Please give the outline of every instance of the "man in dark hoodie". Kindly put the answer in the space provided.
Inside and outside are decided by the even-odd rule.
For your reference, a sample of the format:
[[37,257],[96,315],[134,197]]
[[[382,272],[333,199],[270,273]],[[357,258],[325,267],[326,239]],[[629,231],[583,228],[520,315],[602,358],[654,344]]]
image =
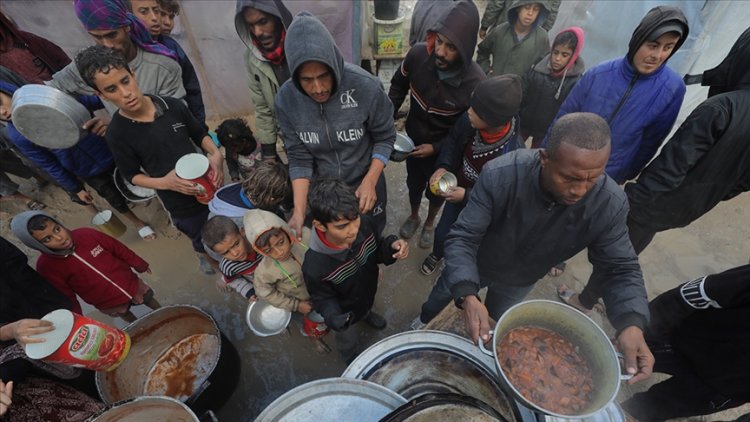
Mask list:
[[703,73],[702,85],[710,87],[708,98],[693,111],[655,159],[643,171],[635,183],[626,185],[625,189],[631,205],[628,221],[630,238],[637,253],[645,249],[657,232],[688,225],[722,201],[730,199],[750,189],[750,81],[750,29],[746,29],[720,65]]
[[293,19],[286,36],[286,55],[292,76],[280,89],[276,97],[276,112],[289,158],[289,174],[292,181],[294,209],[289,225],[300,237],[307,204],[307,195],[312,176],[341,178],[348,185],[355,188],[361,212],[375,217],[379,233],[385,228],[386,186],[383,170],[391,154],[396,134],[393,118],[393,108],[379,80],[359,67],[345,62],[331,35],[323,24],[309,12],[302,12]]
[[279,88],[290,76],[289,68],[284,49],[286,31],[292,20],[292,15],[280,0],[238,0],[234,22],[237,33],[247,47],[245,54],[245,60],[251,97],[255,109],[256,127],[254,134],[261,144],[262,159],[269,161],[278,161],[276,149],[278,133],[278,123],[275,111],[274,98]]
[[399,230],[399,235],[407,240],[412,237],[421,224],[419,210],[422,196],[425,191],[430,204],[419,243],[421,248],[430,248],[434,242],[435,219],[445,199],[431,193],[426,187],[434,171],[441,143],[457,120],[469,107],[470,96],[477,84],[485,78],[483,72],[471,59],[476,45],[479,15],[476,5],[470,1],[459,1],[451,3],[428,32],[427,42],[414,45],[401,64],[399,71],[394,73],[388,95],[393,104],[394,112],[399,109],[409,92],[411,104],[406,123],[406,131],[417,146],[407,159],[407,181],[411,213]]
[[492,29],[478,46],[477,53],[477,62],[486,73],[495,75],[508,74],[515,74],[522,76],[549,51],[549,40],[547,31],[541,27],[549,14],[549,6],[546,0],[516,0],[509,9],[507,13],[508,21]]
[[676,119],[685,94],[685,86],[678,74],[667,67],[666,62],[683,44],[689,33],[687,19],[679,8],[668,6],[657,6],[648,12],[633,33],[626,56],[602,63],[588,70],[577,83],[561,106],[555,119],[572,112],[593,112],[606,119],[612,132],[612,151],[606,170],[607,174],[620,184],[636,177],[653,156],[670,131]]

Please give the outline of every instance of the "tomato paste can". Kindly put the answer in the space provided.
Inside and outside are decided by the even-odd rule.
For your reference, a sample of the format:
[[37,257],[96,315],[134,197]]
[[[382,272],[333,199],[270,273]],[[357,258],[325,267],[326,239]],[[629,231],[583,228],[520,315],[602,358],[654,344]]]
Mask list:
[[175,166],[175,171],[177,176],[183,179],[194,182],[196,187],[200,189],[201,193],[195,196],[197,201],[204,204],[208,204],[213,197],[217,189],[214,185],[211,180],[213,176],[213,171],[210,167],[209,161],[207,157],[201,154],[195,153],[183,155],[178,161]]
[[121,364],[128,354],[131,342],[129,335],[123,331],[87,317],[63,309],[59,309],[46,315],[42,319],[52,322],[55,328],[53,331],[35,336],[45,338],[45,342],[37,343],[30,343],[25,346],[26,353],[29,358],[99,371],[111,371]]
[[441,177],[429,186],[430,191],[434,194],[440,196],[440,195],[449,193],[451,189],[457,186],[457,177],[453,174],[449,172],[445,172]]
[[319,313],[313,311],[303,316],[303,329],[304,333],[310,337],[316,338],[325,336],[329,331],[329,327],[325,324],[324,319]]

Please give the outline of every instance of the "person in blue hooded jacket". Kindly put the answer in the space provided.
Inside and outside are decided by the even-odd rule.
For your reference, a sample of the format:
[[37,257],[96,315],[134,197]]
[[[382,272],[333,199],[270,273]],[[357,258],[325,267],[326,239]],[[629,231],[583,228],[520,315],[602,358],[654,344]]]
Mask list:
[[393,118],[393,106],[379,79],[355,65],[346,63],[332,36],[320,21],[308,12],[300,12],[286,31],[285,52],[292,77],[282,85],[275,99],[276,114],[283,136],[289,162],[289,175],[292,182],[294,209],[289,225],[299,237],[305,216],[308,188],[313,177],[341,178],[348,185],[354,188],[363,214],[370,214],[376,219],[379,233],[385,228],[386,186],[383,170],[392,152],[396,134]]
[[[32,143],[15,128],[12,121],[7,121],[7,136],[22,154],[50,175],[68,194],[72,201],[85,206],[92,214],[96,213],[92,197],[85,187],[84,182],[92,188],[116,210],[136,227],[141,238],[148,241],[155,239],[156,235],[153,229],[130,210],[126,200],[114,184],[113,175],[115,167],[114,160],[104,138],[90,132],[72,147],[56,149],[48,148]],[[10,97],[20,87],[4,77],[0,77],[0,94]],[[91,110],[103,108],[101,101],[96,96],[79,96],[78,101]]]
[[611,128],[612,151],[606,169],[607,174],[620,184],[635,178],[653,157],[669,133],[676,119],[684,97],[686,89],[679,75],[666,66],[666,62],[680,47],[688,37],[689,29],[687,19],[679,8],[667,6],[656,6],[648,12],[633,32],[626,56],[604,62],[588,70],[574,87],[560,108],[555,119],[573,112],[593,112],[604,118]]

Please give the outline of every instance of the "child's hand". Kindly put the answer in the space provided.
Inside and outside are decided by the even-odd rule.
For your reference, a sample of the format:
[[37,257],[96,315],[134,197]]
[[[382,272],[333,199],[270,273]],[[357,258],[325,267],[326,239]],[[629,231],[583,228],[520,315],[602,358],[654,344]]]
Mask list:
[[300,301],[297,306],[297,311],[305,315],[309,313],[313,310],[313,306],[311,302],[309,301]]
[[22,319],[7,325],[7,328],[10,329],[12,337],[20,344],[24,346],[27,344],[44,342],[45,338],[31,337],[33,336],[53,331],[55,328],[52,322],[46,320],[30,319]]
[[230,291],[231,287],[224,281],[222,277],[220,277],[215,280],[215,285],[217,289],[221,292],[226,293]]
[[397,239],[391,246],[391,248],[398,251],[392,255],[394,259],[400,260],[404,259],[408,256],[409,246],[407,241],[403,239]]
[[258,299],[257,295],[253,294],[248,300],[249,303],[256,302]]
[[93,133],[101,137],[105,136],[107,129],[111,119],[108,117],[94,117],[83,124],[83,129],[88,130]]
[[169,190],[181,193],[185,195],[192,196],[200,195],[203,191],[199,184],[191,181],[180,178],[177,176],[175,170],[172,170],[163,177],[159,178],[160,188],[162,190]]
[[0,380],[0,417],[6,414],[7,410],[11,406],[12,402],[13,381],[9,381],[7,384]]
[[461,187],[453,187],[446,193],[441,196],[447,201],[453,203],[458,203],[462,202],[465,196],[465,188]]

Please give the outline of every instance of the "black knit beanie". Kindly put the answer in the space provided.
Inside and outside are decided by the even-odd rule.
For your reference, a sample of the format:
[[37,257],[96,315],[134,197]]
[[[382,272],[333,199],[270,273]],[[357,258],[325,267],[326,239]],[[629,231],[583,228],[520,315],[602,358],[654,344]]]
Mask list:
[[522,98],[522,85],[521,78],[513,73],[491,77],[477,84],[471,97],[470,104],[477,116],[491,127],[500,127],[504,125],[518,113]]

